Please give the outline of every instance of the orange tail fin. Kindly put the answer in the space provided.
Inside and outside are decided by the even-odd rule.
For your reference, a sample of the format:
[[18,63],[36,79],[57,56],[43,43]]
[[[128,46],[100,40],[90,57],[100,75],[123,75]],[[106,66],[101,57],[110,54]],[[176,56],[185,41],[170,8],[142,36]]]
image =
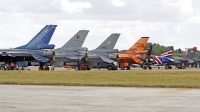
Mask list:
[[143,51],[146,45],[149,38],[150,37],[141,37],[132,47],[128,49],[128,52],[137,51]]

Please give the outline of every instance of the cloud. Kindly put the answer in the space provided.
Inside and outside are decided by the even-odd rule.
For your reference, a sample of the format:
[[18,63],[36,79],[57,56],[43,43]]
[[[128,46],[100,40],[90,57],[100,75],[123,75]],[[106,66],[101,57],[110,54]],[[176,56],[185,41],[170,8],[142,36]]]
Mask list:
[[180,8],[180,10],[183,14],[187,14],[188,15],[193,13],[192,3],[191,0],[179,0],[176,5],[176,6]]
[[125,5],[126,3],[124,1],[120,0],[106,0],[111,3],[115,6],[117,7],[121,7]]
[[14,13],[14,16],[18,18],[23,18],[23,15],[19,13]]
[[131,0],[64,0],[31,0],[27,1],[21,0],[8,0],[1,2],[0,7],[0,39],[1,47],[7,48],[20,46],[25,44],[32,38],[47,24],[54,24],[58,25],[50,43],[56,45],[56,48],[60,47],[64,44],[79,30],[90,30],[83,47],[88,47],[90,50],[95,48],[102,42],[112,33],[121,33],[121,34],[115,48],[121,49],[127,49],[142,36],[150,36],[149,42],[158,43],[165,46],[174,45],[174,49],[179,48],[183,49],[186,47],[192,47],[195,45],[199,45],[199,39],[197,38],[200,33],[198,30],[200,25],[200,2],[195,0]]
[[193,23],[200,23],[200,15],[196,15],[190,18],[188,18],[186,22]]
[[160,3],[161,3],[165,6],[164,7],[169,9],[170,11],[170,8],[174,7],[178,8],[179,14],[184,15],[182,16],[186,16],[193,13],[192,1],[190,0],[167,0],[169,1],[165,0],[161,0]]
[[18,12],[19,11],[20,12],[25,10],[21,7],[17,5],[10,5],[6,7],[7,10],[13,12]]
[[82,13],[84,9],[88,9],[93,7],[92,6],[89,2],[70,2],[67,0],[55,0],[51,2],[51,5],[55,6],[57,8],[61,8],[61,10],[69,13]]

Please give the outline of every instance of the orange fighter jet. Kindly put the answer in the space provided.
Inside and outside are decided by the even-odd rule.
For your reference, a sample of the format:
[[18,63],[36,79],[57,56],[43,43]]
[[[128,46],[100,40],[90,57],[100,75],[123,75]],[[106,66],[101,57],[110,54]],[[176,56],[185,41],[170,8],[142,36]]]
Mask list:
[[[130,65],[133,64],[138,64],[142,65],[144,62],[145,64],[148,58],[148,50],[143,51],[145,50],[144,49],[146,45],[149,38],[150,37],[141,37],[133,46],[126,51],[122,52],[118,54],[119,58],[118,59],[121,69],[121,70],[125,70],[126,67],[126,70],[130,70]],[[150,67],[149,69],[151,69]]]

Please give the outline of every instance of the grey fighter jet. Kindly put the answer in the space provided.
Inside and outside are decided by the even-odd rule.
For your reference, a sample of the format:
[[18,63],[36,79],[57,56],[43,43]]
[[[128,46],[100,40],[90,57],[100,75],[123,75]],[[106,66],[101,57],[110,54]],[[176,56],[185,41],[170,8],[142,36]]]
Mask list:
[[42,50],[45,49],[53,49],[55,45],[50,45],[48,44],[55,30],[57,25],[46,25],[32,40],[25,45],[12,49],[0,49],[0,69],[3,70],[8,70],[10,69],[9,65],[12,63],[17,63],[19,67],[24,67],[29,65],[27,64],[31,61],[38,60],[36,61],[44,63],[47,62],[49,60],[53,60],[55,56],[55,52],[51,50]]
[[199,55],[193,59],[193,61],[198,62],[200,62],[200,55]]
[[196,54],[197,47],[193,47],[193,49],[190,49],[187,55],[183,57],[174,57],[174,61],[170,63],[167,64],[170,65],[176,65],[178,69],[185,69],[186,68],[185,65],[189,65],[195,62],[194,61],[193,59],[194,59],[195,52]]
[[[65,44],[60,48],[54,50],[56,55],[55,60],[56,61],[52,61],[54,67],[62,67],[66,65],[74,63],[76,64],[77,57],[78,58],[80,58],[84,60],[86,56],[87,49],[86,47],[82,47],[83,43],[84,42],[89,31],[90,30],[81,30],[79,31]],[[54,68],[51,69],[54,70]]]
[[120,35],[121,34],[115,33],[112,34],[99,46],[95,49],[87,52],[87,58],[88,58],[86,63],[87,65],[92,67],[93,68],[107,68],[109,70],[117,70],[118,65],[117,61],[118,55],[118,49],[114,49],[114,47]]
[[194,63],[196,64],[199,69],[200,65],[200,55],[199,55],[193,59]]

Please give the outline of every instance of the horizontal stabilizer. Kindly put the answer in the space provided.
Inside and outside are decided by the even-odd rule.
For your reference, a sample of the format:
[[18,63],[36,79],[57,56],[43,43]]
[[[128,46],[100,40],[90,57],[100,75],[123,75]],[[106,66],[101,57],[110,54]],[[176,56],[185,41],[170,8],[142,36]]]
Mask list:
[[35,59],[41,62],[47,62],[49,59],[42,56],[38,55],[34,53],[30,53]]
[[114,61],[104,56],[98,56],[105,62],[110,63],[114,62]]

